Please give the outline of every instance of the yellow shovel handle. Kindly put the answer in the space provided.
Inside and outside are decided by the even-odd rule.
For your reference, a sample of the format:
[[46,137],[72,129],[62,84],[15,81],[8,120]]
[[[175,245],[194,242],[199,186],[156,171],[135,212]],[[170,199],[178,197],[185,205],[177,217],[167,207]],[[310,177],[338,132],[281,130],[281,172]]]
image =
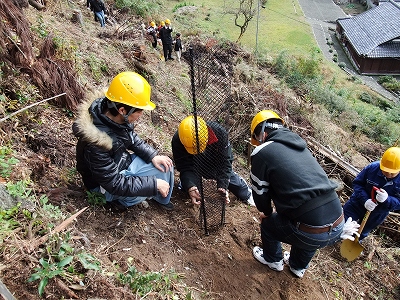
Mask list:
[[[358,230],[358,234],[360,235],[368,219],[371,212],[372,211],[367,210],[367,211],[363,218],[359,228]],[[375,195],[375,191],[379,190],[380,189],[374,186],[373,187],[371,191],[371,200],[376,203]],[[358,241],[358,238],[357,239]]]

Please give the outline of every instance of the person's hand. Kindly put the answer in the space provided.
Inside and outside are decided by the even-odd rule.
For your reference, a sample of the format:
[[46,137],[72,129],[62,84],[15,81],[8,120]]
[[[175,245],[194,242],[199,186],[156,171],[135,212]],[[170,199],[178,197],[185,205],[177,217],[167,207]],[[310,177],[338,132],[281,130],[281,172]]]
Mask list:
[[189,188],[188,193],[190,197],[193,204],[196,205],[200,205],[201,203],[201,196],[199,192],[197,187],[195,186],[191,186],[193,187]]
[[170,188],[169,183],[164,180],[160,179],[157,179],[157,189],[163,198],[167,197]]
[[173,165],[173,164],[172,160],[167,156],[160,155],[156,155],[152,160],[153,165],[159,170],[163,172],[168,172]]
[[224,197],[225,195],[225,203],[228,204],[230,203],[229,194],[228,190],[227,190],[223,188],[218,188],[218,192],[222,194]]
[[259,215],[259,219],[261,224],[262,222],[263,219],[269,217],[267,216],[262,212],[260,212]]
[[364,203],[364,207],[369,211],[373,211],[376,208],[377,204],[370,199],[369,199]]
[[354,241],[355,239],[354,235],[357,235],[359,238],[358,228],[359,230],[360,225],[355,221],[353,221],[351,217],[349,217],[344,225],[342,232],[340,236],[341,239],[350,239],[348,240]]
[[388,197],[388,196],[387,192],[383,189],[380,189],[376,191],[377,195],[376,193],[376,200],[381,203],[385,201]]

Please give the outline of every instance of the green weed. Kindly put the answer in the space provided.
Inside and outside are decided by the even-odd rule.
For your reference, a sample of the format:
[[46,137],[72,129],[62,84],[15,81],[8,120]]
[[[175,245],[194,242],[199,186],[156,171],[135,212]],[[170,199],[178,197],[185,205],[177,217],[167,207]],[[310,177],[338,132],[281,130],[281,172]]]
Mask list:
[[44,22],[43,18],[40,14],[37,19],[37,25],[31,27],[32,31],[36,32],[41,38],[45,38],[48,36],[49,32],[46,28],[46,26]]
[[13,230],[19,226],[19,223],[15,218],[19,211],[20,204],[18,204],[18,205],[10,209],[4,210],[5,209],[0,209],[0,229],[1,227],[0,234],[0,245],[2,245],[4,240]]
[[143,0],[116,0],[116,7],[119,9],[127,8],[131,10],[134,13],[142,17],[150,16],[151,14],[155,12],[161,7],[159,3],[155,0],[141,1]]
[[126,273],[118,273],[117,278],[122,284],[127,285],[139,296],[144,296],[148,294],[153,292],[158,293],[165,298],[167,295],[172,296],[173,294],[173,283],[178,280],[182,276],[180,274],[176,273],[172,270],[166,273],[160,272],[148,272],[144,273],[140,272],[133,266],[129,266],[129,267]]
[[39,202],[41,206],[43,211],[47,218],[58,220],[63,218],[63,214],[59,206],[56,206],[50,203],[47,197],[48,196],[43,195],[39,198]]
[[342,300],[343,299],[340,294],[339,291],[334,290],[333,293],[334,291],[334,298],[337,299]]
[[71,41],[68,41],[61,37],[57,36],[53,38],[53,42],[55,45],[57,53],[57,56],[64,60],[69,60],[75,62],[77,61],[77,56],[78,46],[73,43],[75,42]]
[[12,154],[12,149],[11,149],[7,147],[4,146],[0,147],[0,177],[6,178],[10,177],[11,174],[13,169],[13,166],[20,162],[19,161],[19,160],[13,157]]
[[184,93],[180,90],[177,89],[175,94],[176,94],[177,97],[186,109],[186,110],[190,111],[192,108],[192,100]]
[[99,192],[95,192],[87,191],[88,203],[92,205],[95,205],[102,206],[106,204],[106,200],[105,196],[101,193]]
[[75,276],[78,261],[85,270],[100,270],[100,262],[93,256],[85,252],[76,253],[76,251],[73,246],[69,243],[70,237],[69,233],[64,234],[57,234],[52,237],[46,245],[47,259],[42,257],[39,261],[40,267],[35,268],[36,273],[33,273],[28,280],[29,283],[38,280],[40,280],[38,287],[38,292],[41,297],[49,280],[55,277],[60,276],[68,280],[72,280],[74,274]]
[[88,61],[89,67],[90,65],[91,72],[93,76],[96,81],[100,81],[102,77],[103,73],[107,73],[108,71],[108,67],[105,62],[97,57],[93,54],[90,54]]
[[71,184],[77,183],[80,179],[79,173],[77,171],[75,167],[71,167],[71,168],[66,167],[62,169],[59,175],[60,179],[64,182],[69,184],[73,183]]
[[30,282],[41,279],[38,287],[38,292],[41,297],[48,282],[50,279],[57,276],[65,276],[67,271],[63,268],[73,261],[73,256],[69,256],[63,260],[59,262],[50,263],[42,258],[38,261],[42,267],[35,267],[36,273],[32,274],[28,280]]
[[194,3],[190,3],[185,2],[181,3],[176,4],[172,10],[172,12],[174,12],[175,13],[179,8],[187,6],[194,6]]
[[29,200],[34,200],[35,198],[33,191],[29,186],[32,183],[28,180],[23,180],[15,183],[9,182],[6,183],[6,187],[8,192],[11,196],[17,197]]
[[364,267],[365,267],[369,270],[373,269],[372,268],[372,264],[368,261],[365,261],[364,263]]
[[400,81],[396,80],[397,79],[392,76],[387,75],[385,76],[380,76],[378,79],[378,83],[380,84],[388,90],[395,92],[396,92],[400,91]]
[[[64,234],[58,233],[51,235],[44,246],[45,251],[39,262],[40,266],[35,268],[36,272],[31,275],[27,282],[39,280],[38,291],[39,295],[42,295],[46,286],[51,279],[55,277],[60,276],[67,280],[72,281],[73,278],[82,277],[81,273],[87,270],[100,270],[100,262],[93,256],[82,250],[84,248],[74,248],[69,232]],[[6,185],[8,192],[11,196],[29,200],[39,204],[33,212],[26,209],[20,211],[20,203],[14,207],[8,210],[0,210],[0,244],[15,228],[20,227],[27,228],[30,233],[34,236],[42,236],[49,231],[48,229],[54,227],[53,221],[64,217],[60,208],[50,203],[47,197],[43,195],[38,199],[33,191],[30,187],[31,181],[25,180],[14,183],[8,182]]]

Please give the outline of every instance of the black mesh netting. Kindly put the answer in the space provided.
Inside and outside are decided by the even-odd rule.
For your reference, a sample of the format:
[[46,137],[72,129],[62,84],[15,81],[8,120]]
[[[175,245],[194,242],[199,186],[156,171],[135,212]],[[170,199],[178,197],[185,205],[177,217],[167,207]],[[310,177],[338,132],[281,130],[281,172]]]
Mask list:
[[[206,139],[207,143],[207,150],[194,156],[194,164],[195,172],[201,179],[198,186],[202,198],[199,219],[201,225],[207,234],[218,229],[224,224],[225,216],[225,195],[218,190],[218,183],[226,174],[228,159],[226,155],[226,146],[229,142],[228,137],[232,103],[231,98],[231,81],[233,69],[232,63],[227,54],[212,48],[208,49],[199,45],[193,46],[189,49],[189,59],[191,71],[192,112],[196,121],[194,123],[196,135],[195,146],[198,150],[202,150],[202,144]],[[211,132],[202,129],[198,121],[199,116],[205,120]],[[216,142],[214,134],[220,139],[227,139],[224,141],[220,141]],[[203,136],[208,134],[208,138]],[[225,148],[220,146],[225,144]]]

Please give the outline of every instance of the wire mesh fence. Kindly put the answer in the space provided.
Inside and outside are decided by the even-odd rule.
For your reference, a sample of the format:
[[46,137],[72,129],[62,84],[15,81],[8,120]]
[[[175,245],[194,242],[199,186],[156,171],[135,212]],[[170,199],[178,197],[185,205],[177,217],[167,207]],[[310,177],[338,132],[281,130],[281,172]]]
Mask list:
[[[225,205],[226,195],[220,188],[224,186],[224,182],[229,182],[230,164],[227,149],[229,142],[228,136],[231,113],[232,101],[231,84],[233,68],[232,63],[227,53],[199,45],[193,45],[188,49],[191,81],[192,111],[195,120],[194,124],[196,135],[195,141],[198,154],[194,155],[194,171],[199,179],[198,186],[201,197],[201,203],[199,221],[206,234],[219,229],[225,223]],[[208,131],[202,131],[198,129],[199,119],[203,119],[207,124]],[[200,151],[203,145],[204,141],[208,141],[204,151]]]

